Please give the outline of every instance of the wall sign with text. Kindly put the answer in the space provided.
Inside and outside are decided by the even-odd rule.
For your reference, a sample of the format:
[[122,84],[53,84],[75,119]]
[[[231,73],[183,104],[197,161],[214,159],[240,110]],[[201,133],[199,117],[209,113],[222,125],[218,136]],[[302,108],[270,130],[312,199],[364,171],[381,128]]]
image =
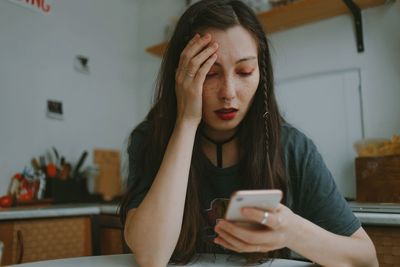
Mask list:
[[52,4],[53,0],[8,0],[8,1],[27,8],[43,14],[49,14],[52,10]]

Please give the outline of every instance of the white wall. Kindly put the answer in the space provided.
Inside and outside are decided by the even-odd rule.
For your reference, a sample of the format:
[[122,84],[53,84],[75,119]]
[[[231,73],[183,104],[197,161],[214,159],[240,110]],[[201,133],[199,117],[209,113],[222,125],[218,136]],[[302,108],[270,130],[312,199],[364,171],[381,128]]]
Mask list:
[[[154,86],[154,81],[161,60],[144,52],[146,47],[163,41],[164,30],[171,17],[179,15],[184,9],[185,0],[85,0],[53,1],[53,12],[49,15],[42,15],[20,7],[3,0],[0,4],[0,180],[0,194],[5,194],[11,175],[30,163],[30,158],[41,154],[53,144],[72,161],[76,161],[83,148],[90,151],[95,147],[121,149],[130,129],[143,118],[149,109]],[[387,137],[400,132],[400,40],[400,33],[395,27],[400,24],[400,4],[398,0],[392,7],[383,6],[363,11],[365,52],[359,55],[356,50],[353,23],[350,16],[342,16],[270,35],[276,77],[278,82],[323,72],[340,71],[346,69],[360,69],[362,85],[362,102],[366,137]],[[64,121],[48,120],[45,115],[46,99],[56,99],[64,102]],[[73,59],[78,53],[90,57],[90,75],[83,75],[73,70]]]
[[[400,4],[398,0],[393,6],[382,6],[362,11],[363,19],[365,53],[357,53],[354,25],[350,14],[299,27],[286,31],[269,35],[277,83],[321,73],[339,72],[350,69],[359,69],[361,74],[362,96],[362,105],[364,120],[364,129],[365,137],[390,137],[394,134],[400,134],[400,32],[397,27],[400,23]],[[139,55],[146,47],[163,41],[164,28],[170,17],[179,15],[185,5],[183,0],[142,0],[140,4],[139,29],[140,42],[138,48]],[[142,54],[140,63],[143,67],[140,71],[140,84],[144,87],[142,99],[150,99],[153,81],[158,69],[160,60],[148,54]],[[353,189],[346,190],[346,184],[342,185],[341,191],[350,191],[346,196],[354,197],[354,180],[347,183]],[[149,107],[148,102],[142,101],[140,107],[144,115]],[[330,118],[321,117],[322,121]],[[318,99],[310,99],[310,101],[318,101]]]
[[[136,86],[138,65],[137,33],[138,27],[138,2],[131,0],[84,0],[52,1],[53,7],[50,15],[44,15],[3,0],[0,4],[0,161],[0,195],[5,194],[11,177],[15,173],[30,165],[31,158],[42,154],[53,145],[70,161],[76,162],[82,151],[86,149],[90,152],[96,147],[103,148],[121,149],[130,130],[140,118],[135,102],[140,103],[136,98],[136,92],[143,89]],[[48,98],[62,101],[64,106],[64,120],[49,120],[45,114],[46,102]],[[89,56],[90,74],[86,75],[76,72],[73,68],[74,57],[79,54]],[[90,155],[86,163],[93,162]]]
[[362,99],[366,137],[390,137],[394,134],[400,134],[400,107],[399,103],[400,97],[400,32],[397,27],[400,23],[400,2],[398,1],[393,5],[381,6],[363,11],[363,21],[365,52],[357,54],[354,28],[351,16],[342,16],[279,33],[274,34],[270,37],[273,50],[273,56],[277,81],[313,74],[353,68],[361,69]]
[[140,93],[136,96],[143,101],[136,103],[139,107],[142,118],[146,115],[150,107],[154,91],[155,83],[161,61],[161,59],[146,52],[145,49],[150,46],[163,42],[166,25],[175,17],[180,15],[185,10],[185,0],[139,0],[139,9],[140,11],[137,22],[139,26],[138,37],[138,63],[141,67],[138,72],[140,79],[137,81],[142,89]]
[[[355,69],[359,70],[361,85],[361,98],[363,121],[363,133],[366,138],[380,137],[389,138],[395,134],[400,134],[400,106],[398,105],[400,98],[400,33],[397,28],[400,23],[400,2],[392,6],[383,6],[363,11],[363,19],[365,52],[357,53],[354,25],[351,16],[343,16],[272,35],[271,42],[273,49],[273,56],[277,83],[284,83],[308,76],[320,76],[319,74]],[[354,164],[351,160],[357,155],[353,149],[353,157],[348,158],[348,164],[342,164],[342,170],[352,166],[353,174],[343,175],[335,178],[338,185],[344,195],[350,198],[356,198],[356,188]],[[332,155],[334,148],[329,151],[322,151],[327,142],[331,148],[335,145],[336,136],[332,136],[325,144],[316,142],[333,173],[337,174],[341,168],[334,167],[335,163],[331,161],[336,155]],[[329,116],[315,120],[314,128],[328,123],[341,113],[341,109]],[[309,98],[310,105],[319,99]],[[348,118],[353,117],[353,114],[348,114]],[[335,130],[329,134],[336,135]],[[341,84],[335,85],[340,89]],[[347,144],[350,149],[352,144]]]

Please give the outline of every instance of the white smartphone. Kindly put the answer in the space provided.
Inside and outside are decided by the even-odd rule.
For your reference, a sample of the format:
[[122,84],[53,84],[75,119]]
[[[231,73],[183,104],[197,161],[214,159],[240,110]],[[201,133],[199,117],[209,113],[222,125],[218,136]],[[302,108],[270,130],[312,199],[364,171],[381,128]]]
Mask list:
[[278,206],[282,198],[282,191],[274,189],[272,190],[243,190],[237,191],[233,193],[230,199],[227,210],[225,214],[225,219],[227,220],[239,222],[248,222],[248,220],[241,215],[241,209],[244,207],[248,207],[257,208],[263,210],[272,210]]

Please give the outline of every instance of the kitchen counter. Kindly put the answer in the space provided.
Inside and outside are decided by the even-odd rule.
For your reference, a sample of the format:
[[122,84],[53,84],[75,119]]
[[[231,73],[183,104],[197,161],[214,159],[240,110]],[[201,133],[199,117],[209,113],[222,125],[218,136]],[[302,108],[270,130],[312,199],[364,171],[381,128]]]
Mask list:
[[369,225],[387,225],[400,226],[400,203],[369,203],[349,202],[349,206],[357,217],[361,222],[362,224]]
[[387,213],[400,214],[400,203],[368,203],[352,202],[348,202],[349,205],[353,212],[382,213]]
[[[32,219],[33,218],[64,217],[72,216],[93,215],[105,214],[110,215],[117,215],[118,204],[99,204],[93,203],[91,204],[77,204],[55,205],[40,207],[21,207],[5,209],[0,209],[0,220]],[[389,225],[400,226],[400,203],[394,204],[363,203],[349,202],[349,205],[355,214],[364,225]]]
[[110,215],[117,215],[118,204],[99,204],[93,203],[91,204],[62,204],[52,205],[40,207],[20,207],[4,209],[0,209],[0,220],[30,219],[35,218],[62,217],[76,216],[105,214]]

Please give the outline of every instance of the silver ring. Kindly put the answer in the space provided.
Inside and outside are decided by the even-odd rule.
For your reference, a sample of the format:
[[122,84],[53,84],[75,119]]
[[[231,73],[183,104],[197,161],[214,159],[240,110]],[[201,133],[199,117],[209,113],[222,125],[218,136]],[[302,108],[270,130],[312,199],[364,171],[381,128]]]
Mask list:
[[263,215],[262,219],[260,223],[263,225],[267,225],[269,214],[268,212],[264,212]]

